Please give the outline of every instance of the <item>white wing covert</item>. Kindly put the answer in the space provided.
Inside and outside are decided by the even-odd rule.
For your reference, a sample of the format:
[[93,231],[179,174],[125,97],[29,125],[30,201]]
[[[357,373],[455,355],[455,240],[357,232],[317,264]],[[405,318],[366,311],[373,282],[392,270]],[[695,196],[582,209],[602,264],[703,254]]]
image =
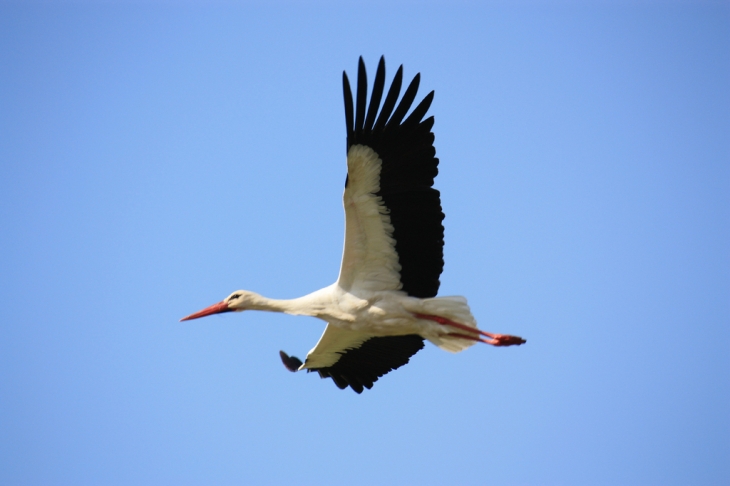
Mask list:
[[400,267],[393,237],[393,229],[388,210],[385,206],[381,197],[376,194],[380,191],[380,176],[382,161],[374,150],[364,145],[355,145],[350,148],[347,159],[348,169],[348,183],[344,192],[343,201],[346,218],[343,256],[338,284],[344,289],[350,291],[357,289],[373,291],[386,290],[399,290],[402,286],[400,280]]

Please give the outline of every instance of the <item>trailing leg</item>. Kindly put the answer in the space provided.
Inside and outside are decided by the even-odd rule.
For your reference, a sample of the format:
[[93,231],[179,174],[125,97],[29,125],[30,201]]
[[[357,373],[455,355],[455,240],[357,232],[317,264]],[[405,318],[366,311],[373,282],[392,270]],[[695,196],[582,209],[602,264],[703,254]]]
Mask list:
[[431,320],[442,325],[455,327],[464,331],[481,335],[490,339],[482,339],[478,337],[459,333],[448,333],[453,336],[482,342],[496,346],[500,346],[521,345],[527,341],[517,336],[515,336],[489,333],[451,320],[440,316],[415,313],[415,318]]

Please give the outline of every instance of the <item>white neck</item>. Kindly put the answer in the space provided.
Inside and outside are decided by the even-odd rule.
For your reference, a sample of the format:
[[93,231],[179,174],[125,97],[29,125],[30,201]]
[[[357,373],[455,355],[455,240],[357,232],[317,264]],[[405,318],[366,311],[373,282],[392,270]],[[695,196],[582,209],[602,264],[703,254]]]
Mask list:
[[249,310],[255,310],[286,313],[293,315],[300,315],[317,316],[319,307],[308,296],[292,299],[272,299],[258,295],[255,298],[250,304],[245,307]]

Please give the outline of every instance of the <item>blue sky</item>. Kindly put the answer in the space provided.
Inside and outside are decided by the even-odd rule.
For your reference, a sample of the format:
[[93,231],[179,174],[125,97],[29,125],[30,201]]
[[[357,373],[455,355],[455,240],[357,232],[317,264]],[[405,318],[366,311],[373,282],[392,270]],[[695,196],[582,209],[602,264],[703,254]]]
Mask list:
[[[529,2],[477,4],[366,2],[261,5],[135,4],[0,4],[0,330],[0,484],[515,484],[727,484],[730,480],[730,251],[730,9],[727,3],[609,4]],[[379,55],[385,54],[388,80],[402,62],[407,79],[421,71],[421,95],[436,90],[432,110],[447,234],[441,295],[465,294],[482,329],[525,336],[525,347],[501,349],[478,345],[456,356],[430,346],[360,396],[313,375],[287,373],[277,357],[280,349],[302,357],[318,339],[324,325],[313,319],[261,313],[228,314],[179,324],[178,319],[242,288],[279,298],[296,297],[332,283],[338,274],[343,232],[341,197],[345,173],[345,131],[341,89],[341,70],[354,74],[361,54],[373,76]]]

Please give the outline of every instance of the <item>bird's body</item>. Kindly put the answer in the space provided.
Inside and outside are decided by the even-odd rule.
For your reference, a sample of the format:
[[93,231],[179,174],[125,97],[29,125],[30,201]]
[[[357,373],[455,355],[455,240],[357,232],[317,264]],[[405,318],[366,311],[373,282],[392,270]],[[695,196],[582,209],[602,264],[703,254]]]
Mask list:
[[353,121],[353,101],[347,76],[343,74],[348,141],[347,176],[343,201],[346,217],[344,249],[339,279],[330,286],[293,300],[274,300],[246,291],[237,291],[221,302],[183,319],[187,320],[227,311],[262,310],[317,317],[328,323],[325,332],[303,362],[281,351],[281,359],[289,370],[318,371],[323,378],[331,377],[340,389],[349,386],[359,393],[368,388],[382,375],[408,362],[409,358],[423,347],[424,338],[447,351],[458,352],[479,341],[498,346],[521,344],[525,341],[513,336],[486,333],[478,329],[464,297],[436,297],[443,264],[443,221],[439,192],[432,187],[438,164],[433,146],[432,117],[422,121],[433,98],[433,91],[403,120],[415,97],[420,75],[415,77],[396,108],[402,77],[402,67],[398,70],[381,109],[380,102],[384,87],[385,67],[381,57],[369,106],[366,114],[367,82],[364,65],[361,58],[358,75],[357,107]]
[[[236,291],[223,302],[242,309],[279,312],[295,315],[304,315],[322,319],[337,329],[371,337],[393,336],[412,334],[418,334],[444,349],[455,352],[460,351],[474,344],[475,340],[450,339],[449,333],[453,331],[432,320],[416,316],[430,315],[442,317],[476,329],[476,323],[469,310],[466,299],[458,296],[440,297],[425,299],[411,297],[400,291],[347,291],[336,283],[302,297],[289,300],[270,299],[249,291]],[[316,363],[310,363],[308,358],[303,369],[316,367]]]

